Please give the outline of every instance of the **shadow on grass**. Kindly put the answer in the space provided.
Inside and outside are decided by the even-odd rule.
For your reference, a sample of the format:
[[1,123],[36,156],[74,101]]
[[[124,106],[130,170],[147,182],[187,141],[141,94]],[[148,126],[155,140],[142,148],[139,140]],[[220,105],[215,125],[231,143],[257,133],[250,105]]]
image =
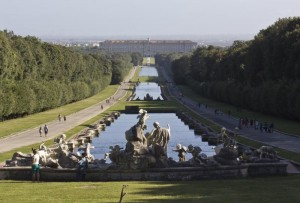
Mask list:
[[80,125],[79,126],[91,128],[93,126],[89,124],[82,124]]
[[[275,199],[278,202],[300,202],[300,176],[277,177],[257,178],[234,179],[226,180],[212,180],[172,182],[150,182],[144,187],[140,186],[138,191],[130,193],[130,184],[129,182],[128,194],[132,199],[128,202],[162,202],[164,203],[195,202],[270,202]],[[134,199],[134,195],[138,196],[143,198]]]

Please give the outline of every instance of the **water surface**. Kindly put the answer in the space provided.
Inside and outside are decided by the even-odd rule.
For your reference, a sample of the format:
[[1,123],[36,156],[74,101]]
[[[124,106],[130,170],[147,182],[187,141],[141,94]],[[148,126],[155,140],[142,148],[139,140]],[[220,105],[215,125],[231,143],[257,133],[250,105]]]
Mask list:
[[[216,154],[210,145],[209,147],[207,142],[202,142],[201,137],[194,134],[194,131],[189,129],[174,113],[150,113],[150,118],[146,121],[147,129],[144,133],[149,132],[154,128],[152,124],[156,121],[158,121],[161,127],[167,127],[167,124],[169,124],[171,128],[171,136],[170,141],[168,145],[168,156],[173,158],[174,160],[178,161],[178,157],[176,152],[172,151],[172,149],[175,149],[177,144],[179,143],[187,147],[190,144],[201,147],[202,152],[210,156]],[[105,153],[109,152],[109,146],[119,145],[125,149],[125,146],[127,142],[125,138],[125,131],[138,122],[137,114],[122,114],[111,126],[107,127],[105,131],[101,132],[99,137],[94,137],[92,144],[95,147],[91,151],[95,158],[102,159]],[[187,160],[193,157],[189,153],[185,156]]]
[[151,82],[145,83],[147,82],[140,82],[136,87],[135,94],[135,98],[134,96],[133,100],[141,99],[139,100],[144,100],[144,96],[145,98],[148,93],[152,98],[153,96],[153,100],[157,100],[159,98],[161,100],[163,100],[163,97],[161,95],[161,91],[160,87],[157,83]]
[[152,67],[148,66],[142,66],[141,70],[139,74],[139,76],[150,76],[154,77],[156,76],[157,78],[158,74],[157,70],[156,68],[151,66]]

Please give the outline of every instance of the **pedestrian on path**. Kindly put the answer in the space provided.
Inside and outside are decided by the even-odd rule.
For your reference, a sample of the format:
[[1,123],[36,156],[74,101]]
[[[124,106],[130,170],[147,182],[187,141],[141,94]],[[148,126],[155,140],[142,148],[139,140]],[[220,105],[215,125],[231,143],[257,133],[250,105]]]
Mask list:
[[47,137],[48,131],[48,127],[45,123],[44,130],[45,137]]
[[64,121],[66,121],[66,115],[64,115],[63,119],[64,117]]
[[61,114],[58,115],[58,120],[61,121]]
[[42,131],[43,133],[42,129],[42,125],[41,127],[40,125],[39,130],[40,137],[42,137]]
[[101,105],[101,110],[103,110],[103,105]]

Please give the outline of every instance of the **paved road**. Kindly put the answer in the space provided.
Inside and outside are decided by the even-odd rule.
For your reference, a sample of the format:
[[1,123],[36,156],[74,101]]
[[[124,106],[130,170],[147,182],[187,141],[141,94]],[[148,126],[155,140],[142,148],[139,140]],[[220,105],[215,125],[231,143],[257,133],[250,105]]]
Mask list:
[[[121,84],[117,91],[110,99],[110,103],[106,103],[106,99],[90,107],[75,113],[67,116],[67,121],[54,121],[47,124],[49,130],[49,134],[45,137],[40,137],[38,131],[39,126],[35,128],[9,136],[0,140],[0,153],[6,152],[23,146],[28,146],[36,143],[40,143],[46,140],[53,139],[57,136],[75,127],[96,116],[110,107],[116,103],[125,96],[129,86],[128,82],[134,75],[136,68],[133,68],[125,79]],[[101,105],[103,105],[103,110],[101,110]]]
[[[210,121],[218,124],[224,127],[233,131],[238,125],[238,119],[233,117],[226,114],[221,114],[215,115],[215,109],[207,108],[203,105],[199,108],[198,103],[190,98],[186,97],[182,97],[182,95],[179,90],[174,84],[170,75],[165,70],[161,71],[161,72],[169,83],[168,84],[168,88],[172,96],[186,106],[196,113]],[[264,143],[268,145],[276,147],[290,151],[300,153],[300,137],[292,136],[273,131],[273,133],[260,132],[260,130],[256,130],[250,127],[244,127],[239,130],[239,135],[257,141]]]

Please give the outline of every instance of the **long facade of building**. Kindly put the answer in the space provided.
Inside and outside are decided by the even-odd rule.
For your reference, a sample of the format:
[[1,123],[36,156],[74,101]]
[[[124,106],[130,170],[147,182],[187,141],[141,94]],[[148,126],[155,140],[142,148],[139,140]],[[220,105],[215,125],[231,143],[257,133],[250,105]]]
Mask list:
[[135,52],[139,52],[145,56],[152,56],[158,53],[162,53],[183,52],[188,52],[193,50],[197,45],[198,44],[189,40],[107,40],[103,42],[100,42],[100,48],[108,52],[114,53],[117,52],[128,52],[132,53]]

